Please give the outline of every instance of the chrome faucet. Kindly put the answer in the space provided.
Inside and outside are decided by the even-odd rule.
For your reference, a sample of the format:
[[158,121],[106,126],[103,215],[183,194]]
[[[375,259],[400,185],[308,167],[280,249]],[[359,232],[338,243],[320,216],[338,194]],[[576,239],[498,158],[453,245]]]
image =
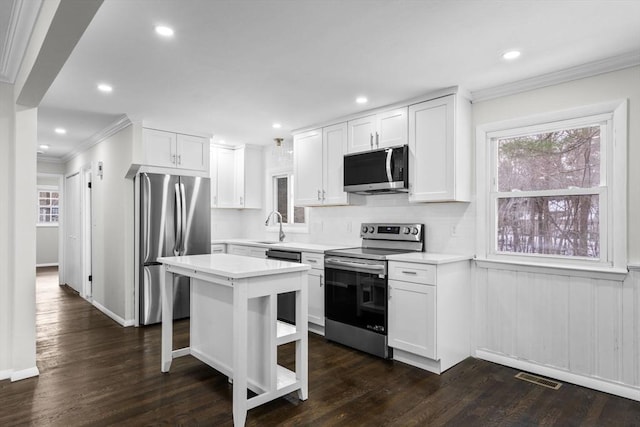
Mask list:
[[268,216],[265,222],[265,226],[268,226],[269,222],[271,218],[276,213],[279,219],[279,242],[283,242],[285,238],[285,233],[283,232],[282,225],[282,216],[277,210],[273,210]]

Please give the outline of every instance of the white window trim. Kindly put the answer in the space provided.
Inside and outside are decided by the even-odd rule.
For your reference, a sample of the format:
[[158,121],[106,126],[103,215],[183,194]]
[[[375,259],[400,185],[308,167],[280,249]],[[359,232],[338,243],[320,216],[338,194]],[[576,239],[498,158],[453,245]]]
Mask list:
[[[482,261],[501,262],[543,267],[551,265],[590,269],[595,268],[626,269],[627,257],[627,111],[628,100],[624,99],[560,111],[546,113],[481,125],[476,128],[476,148],[477,222],[477,258]],[[608,130],[611,134],[612,147],[601,147],[602,162],[606,162],[607,175],[605,181],[609,190],[607,200],[602,200],[601,204],[606,203],[607,208],[606,212],[601,212],[601,223],[607,223],[606,236],[600,245],[607,246],[607,253],[598,261],[552,256],[496,253],[494,249],[495,217],[493,212],[492,171],[495,164],[491,139],[507,132],[511,129],[524,128],[529,132],[533,129],[557,122],[573,120],[580,122],[585,117],[593,118],[601,115],[610,119]],[[589,190],[591,195],[595,190]]]
[[[279,168],[268,170],[266,174],[266,195],[265,200],[267,201],[266,205],[268,213],[274,210],[276,205],[275,202],[274,188],[273,187],[275,178],[280,176],[287,175],[293,178],[293,167],[288,168]],[[283,230],[287,233],[294,233],[309,234],[309,209],[305,207],[305,224],[297,224],[283,223]],[[276,221],[272,220],[266,228],[266,232],[279,232],[279,225]],[[290,191],[294,181],[289,180]]]
[[61,212],[60,203],[61,193],[59,187],[54,185],[37,185],[37,190],[38,196],[41,191],[58,192],[58,212],[59,220],[56,222],[39,222],[39,197],[37,202],[38,210],[37,219],[36,223],[36,227],[58,227],[59,225]]

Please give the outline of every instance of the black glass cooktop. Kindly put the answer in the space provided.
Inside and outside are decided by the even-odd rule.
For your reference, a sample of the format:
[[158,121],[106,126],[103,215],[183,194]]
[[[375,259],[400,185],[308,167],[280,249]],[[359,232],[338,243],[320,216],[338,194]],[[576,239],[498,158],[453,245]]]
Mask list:
[[352,248],[348,248],[328,251],[324,255],[331,256],[340,256],[364,259],[381,260],[386,260],[387,256],[397,254],[407,253],[412,251],[401,249],[395,249],[369,248],[356,247]]

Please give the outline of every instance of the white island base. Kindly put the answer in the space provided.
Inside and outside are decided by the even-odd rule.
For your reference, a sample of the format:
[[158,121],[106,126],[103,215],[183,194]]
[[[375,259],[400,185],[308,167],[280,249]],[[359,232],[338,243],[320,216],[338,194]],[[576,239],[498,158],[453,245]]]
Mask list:
[[[225,254],[213,254],[160,258],[164,271],[162,287],[162,351],[161,372],[169,372],[172,359],[190,354],[227,376],[233,383],[233,413],[234,425],[243,427],[248,410],[297,390],[299,399],[306,400],[308,396],[307,289],[307,265]],[[191,300],[190,347],[172,350],[173,318],[163,313],[173,313],[173,279],[174,273],[191,277]],[[296,291],[296,326],[277,321],[277,294],[282,293]],[[295,373],[277,364],[277,346],[292,342],[296,342]],[[247,388],[257,394],[247,399]]]

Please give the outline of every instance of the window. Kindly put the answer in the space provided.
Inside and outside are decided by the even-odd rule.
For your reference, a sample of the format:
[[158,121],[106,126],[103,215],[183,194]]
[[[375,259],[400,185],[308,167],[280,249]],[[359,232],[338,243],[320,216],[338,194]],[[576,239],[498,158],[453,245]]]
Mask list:
[[294,178],[292,172],[281,172],[277,173],[272,173],[272,210],[276,210],[281,213],[284,226],[288,225],[289,230],[299,228],[301,231],[306,230],[306,224],[307,212],[305,207],[299,207],[294,205]]
[[57,187],[40,187],[38,190],[38,224],[57,225],[59,216],[59,193]]
[[496,125],[496,129],[481,129],[478,139],[484,160],[478,159],[479,178],[478,191],[485,193],[486,228],[479,221],[480,242],[486,244],[486,255],[490,258],[508,260],[583,263],[614,266],[616,255],[621,263],[626,256],[626,208],[614,210],[614,206],[626,206],[626,133],[624,144],[614,144],[614,131],[626,125],[626,113],[618,114],[613,110],[587,108],[574,111],[541,116],[536,119],[524,119]]

